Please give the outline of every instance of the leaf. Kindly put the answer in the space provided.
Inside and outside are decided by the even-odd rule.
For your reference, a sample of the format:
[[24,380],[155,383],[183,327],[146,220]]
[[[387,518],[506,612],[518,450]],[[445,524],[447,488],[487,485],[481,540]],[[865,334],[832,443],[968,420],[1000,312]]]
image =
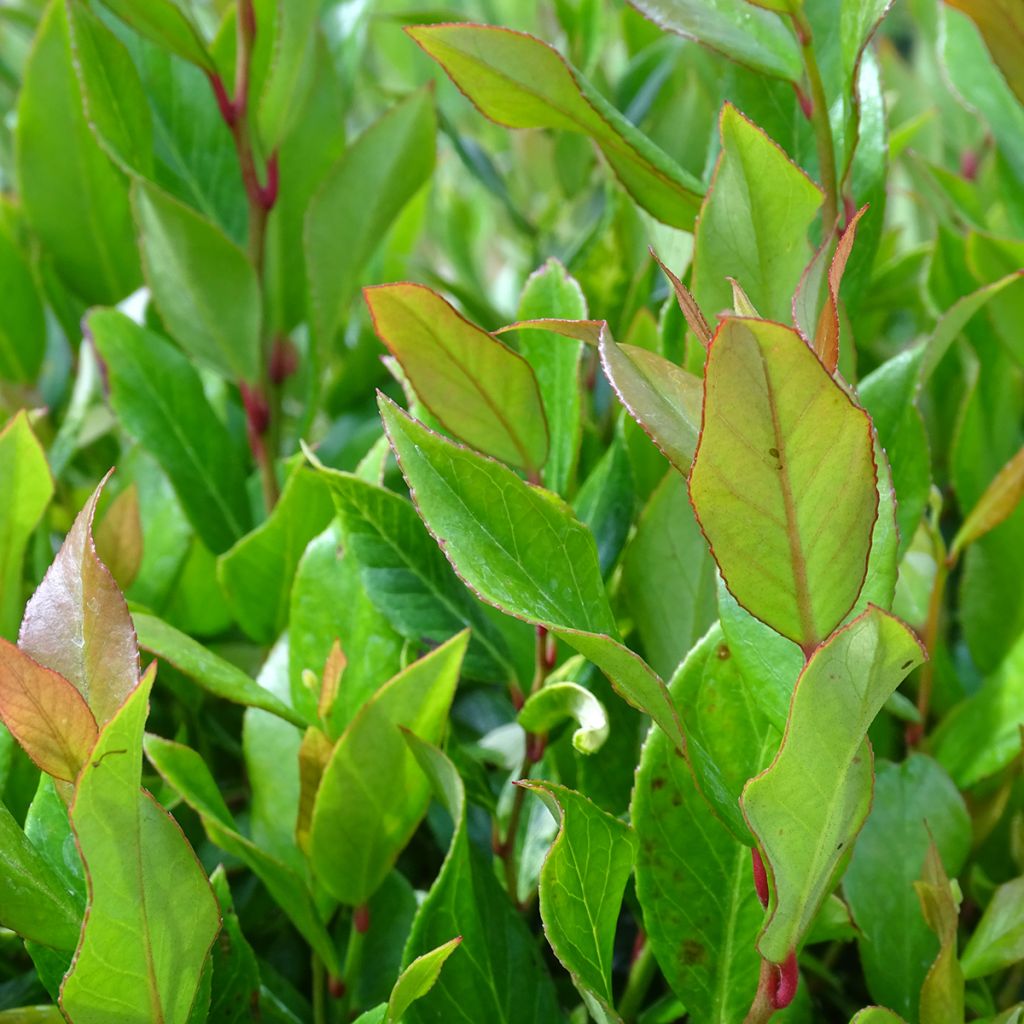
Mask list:
[[471,24],[418,25],[405,30],[443,69],[486,117],[509,128],[549,128],[585,134],[596,144],[627,192],[645,210],[664,223],[685,230],[691,230],[702,192],[701,184],[647,138],[554,49],[530,35],[501,28]]
[[411,1004],[429,992],[436,982],[446,961],[462,942],[461,937],[457,937],[431,951],[423,954],[410,963],[399,977],[393,989],[387,1005],[385,1024],[398,1024]]
[[191,523],[213,553],[226,551],[249,529],[251,522],[243,463],[235,442],[208,402],[199,375],[186,356],[155,334],[135,324],[123,314],[109,309],[91,312],[85,323],[106,369],[111,403],[122,425],[152,452],[170,479]]
[[573,719],[578,725],[572,736],[573,747],[580,753],[588,755],[598,752],[609,735],[609,725],[606,711],[600,701],[588,690],[573,682],[558,682],[548,684],[529,696],[517,716],[520,725],[529,732],[545,734],[566,719]]
[[137,485],[133,482],[112,500],[95,532],[95,544],[98,558],[106,565],[120,588],[126,591],[137,576],[143,555],[143,538]]
[[134,3],[130,0],[102,0],[103,4],[142,35],[179,56],[209,72],[216,70],[196,27],[182,9],[172,0],[149,0],[144,4]]
[[[310,289],[312,321],[317,344],[324,349],[333,341],[359,280],[359,273],[400,211],[430,177],[435,163],[436,116],[430,90],[419,90],[405,99],[367,129],[342,155],[312,197],[305,215],[304,251]],[[368,191],[364,186],[370,180],[375,187]]]
[[210,221],[154,185],[136,179],[132,195],[145,274],[155,302],[172,336],[188,354],[228,378],[253,383],[259,378],[261,322],[262,317],[260,288],[256,273],[244,252]]
[[174,819],[140,786],[142,733],[155,671],[149,670],[116,714],[104,725],[90,761],[80,776],[69,814],[87,874],[89,897],[87,916],[73,964],[61,987],[61,1008],[77,1024],[109,1024],[113,1018],[128,1024],[186,1024],[205,961],[220,926],[219,911],[205,874]]
[[630,0],[631,4],[660,27],[701,43],[720,54],[763,73],[797,82],[802,79],[802,63],[796,41],[784,22],[773,13],[755,10],[744,0]]
[[403,367],[418,397],[445,428],[472,446],[537,475],[548,454],[548,430],[539,387],[532,368],[524,358],[464,318],[437,293],[417,284],[396,284],[366,288],[363,293],[379,338]]
[[314,806],[310,837],[311,862],[321,883],[338,901],[355,907],[365,904],[387,875],[427,809],[431,788],[404,740],[401,728],[432,744],[442,737],[469,636],[463,632],[392,679],[360,709],[338,742],[325,769]]
[[944,868],[936,846],[933,842],[929,847],[925,858],[922,880],[914,883],[925,919],[939,938],[940,950],[925,979],[920,996],[920,1024],[961,1024],[964,1019],[964,976],[957,958],[957,933],[960,897],[955,894]]
[[315,72],[315,50],[317,39],[317,22],[321,5],[315,0],[294,1],[276,6],[274,55],[260,96],[258,118],[259,137],[267,152],[274,152],[293,126],[313,83]]
[[307,724],[306,720],[253,680],[241,669],[213,653],[188,635],[177,630],[157,617],[141,612],[135,612],[133,619],[140,646],[191,678],[202,688],[215,696],[244,706],[260,708],[302,728]]
[[1024,878],[1017,878],[996,889],[968,941],[961,959],[964,977],[969,980],[982,977],[1012,966],[1024,958]]
[[555,495],[524,483],[510,469],[458,446],[425,428],[381,395],[380,404],[386,430],[421,516],[462,579],[485,601],[506,612],[553,630],[602,669],[625,699],[650,715],[681,744],[681,731],[663,683],[636,655],[617,642],[615,623],[603,585],[593,538]]
[[690,291],[674,273],[666,265],[652,248],[650,253],[671,284],[676,297],[679,308],[692,332],[704,348],[708,347],[712,338],[712,332],[703,313]]
[[690,479],[691,500],[728,588],[750,612],[810,653],[839,623],[855,603],[864,581],[878,501],[870,419],[838,386],[796,332],[779,324],[730,318],[723,323],[709,351],[705,379],[704,424]]
[[939,946],[921,916],[920,907],[913,885],[919,875],[930,843],[934,840],[950,873],[961,871],[971,846],[971,823],[964,802],[952,781],[933,759],[916,753],[900,764],[879,762],[870,814],[859,836],[843,882],[844,894],[861,932],[858,943],[863,972],[872,998],[904,1015],[908,1020],[916,1020],[920,989]]
[[1024,104],[1024,69],[1021,62],[1022,56],[1021,40],[1024,36],[1024,12],[1010,0],[946,0],[949,4],[968,15],[976,24],[993,58],[1019,101]]
[[746,784],[741,801],[745,817],[761,849],[772,884],[767,920],[758,942],[758,949],[769,962],[780,964],[795,951],[836,879],[835,875],[868,814],[872,790],[872,756],[865,739],[869,725],[905,675],[924,660],[926,654],[909,628],[887,613],[873,606],[812,653],[796,685],[786,733],[775,760],[763,773]]
[[258,1006],[260,987],[259,968],[255,953],[242,932],[224,867],[220,865],[211,876],[211,882],[223,919],[222,929],[211,955],[213,979],[213,991],[207,1020],[221,1024],[241,1024],[252,1019],[254,1007]]
[[27,384],[33,383],[38,375],[44,361],[46,329],[43,308],[38,289],[24,254],[4,229],[0,228],[0,278],[4,283],[5,306],[3,319],[0,323],[0,373],[5,381]]
[[616,566],[632,525],[636,500],[633,470],[626,442],[621,432],[616,432],[607,449],[580,488],[572,503],[575,514],[594,536],[602,575],[607,578]]
[[217,572],[226,598],[243,630],[257,642],[272,643],[286,626],[293,579],[302,554],[308,544],[325,529],[333,517],[332,502],[319,475],[300,464],[291,473],[278,502],[267,520],[240,540],[219,558]]
[[367,593],[376,606],[409,641],[441,643],[468,626],[472,631],[464,667],[465,674],[487,680],[508,681],[516,677],[506,640],[457,577],[427,531],[412,505],[395,493],[373,485],[355,476],[319,466],[343,525],[349,556],[357,560]]
[[902,1018],[889,1010],[879,1007],[870,1007],[860,1011],[851,1019],[850,1024],[905,1024]]
[[18,191],[28,222],[44,246],[61,278],[86,302],[115,303],[134,290],[141,276],[125,182],[98,144],[87,123],[73,66],[66,1],[58,0],[47,8],[25,67],[17,112],[16,147]]
[[[534,370],[550,435],[548,456],[543,468],[543,481],[551,491],[567,494],[577,466],[582,433],[581,419],[582,409],[580,370],[582,351],[581,345],[555,341],[546,333],[524,330],[516,335],[518,350]],[[547,317],[583,320],[587,314],[586,299],[580,286],[560,262],[551,257],[527,279],[520,296],[517,317],[521,321]]]
[[1024,448],[1022,448],[999,472],[963,522],[950,547],[950,557],[955,558],[963,549],[1000,524],[1015,510],[1024,495]]
[[73,950],[77,944],[81,925],[81,915],[78,907],[59,877],[22,831],[8,809],[0,802],[0,899],[0,923],[30,941],[60,950]]
[[54,493],[54,484],[43,449],[32,430],[26,412],[20,411],[0,431],[0,477],[5,483],[6,500],[0,503],[0,637],[13,639],[17,632],[23,608],[22,571],[26,547]]
[[91,528],[102,487],[102,481],[76,518],[57,555],[25,609],[19,637],[19,647],[35,661],[70,681],[86,700],[98,726],[102,729],[138,684],[140,673],[136,635],[123,597],[111,575],[96,555]]
[[460,953],[449,962],[433,989],[406,1011],[406,1024],[443,1024],[457,1019],[547,1024],[560,1018],[554,985],[541,961],[536,940],[511,904],[490,863],[473,844],[467,831],[465,786],[446,754],[408,733],[405,739],[455,826],[448,852],[437,878],[419,907],[402,961],[408,964],[455,933],[463,938]]

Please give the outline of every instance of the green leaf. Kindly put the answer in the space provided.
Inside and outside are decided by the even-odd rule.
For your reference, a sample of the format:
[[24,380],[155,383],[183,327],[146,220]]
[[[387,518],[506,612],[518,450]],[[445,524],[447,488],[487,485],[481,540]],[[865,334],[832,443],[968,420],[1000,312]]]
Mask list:
[[6,231],[0,228],[0,280],[4,281],[5,306],[3,319],[0,323],[0,373],[5,381],[26,384],[33,383],[38,375],[44,360],[46,336],[44,312],[37,285],[22,251]]
[[1014,965],[1024,958],[1024,878],[1018,878],[998,887],[992,896],[981,918],[970,937],[961,959],[964,975],[969,980],[985,976]]
[[57,1006],[38,1006],[34,1007],[23,1007],[15,1009],[0,1011],[0,1024],[64,1024],[64,1019]]
[[588,690],[574,682],[559,682],[548,684],[528,697],[516,718],[527,732],[546,733],[566,719],[573,719],[578,725],[572,736],[573,747],[582,754],[595,754],[603,745],[609,734],[609,725],[606,711],[600,701]]
[[1024,447],[996,474],[989,486],[967,516],[950,546],[950,554],[953,558],[966,547],[1003,522],[1016,508],[1024,495]]
[[831,633],[853,606],[864,582],[878,503],[871,423],[866,413],[851,401],[796,332],[779,324],[730,318],[723,323],[709,351],[705,380],[704,424],[690,479],[691,499],[727,586],[742,606],[809,653]]
[[1021,41],[1024,36],[1024,12],[1010,0],[947,0],[950,5],[964,12],[974,21],[996,63],[1019,101],[1024,105],[1024,70],[1021,60],[1023,55]]
[[878,1007],[870,1007],[860,1011],[851,1019],[850,1024],[905,1024],[902,1018],[889,1010]]
[[313,83],[316,70],[315,52],[317,40],[317,22],[321,6],[317,0],[293,0],[289,3],[276,5],[274,54],[260,97],[258,116],[259,139],[267,152],[274,152],[293,126]]
[[45,247],[62,279],[86,302],[115,303],[134,290],[141,276],[125,182],[96,141],[87,123],[73,66],[66,1],[56,0],[46,11],[26,65],[17,112],[16,147],[18,191],[28,222]]
[[177,55],[211,73],[216,70],[196,27],[174,0],[148,0],[143,5],[129,0],[102,0],[104,5],[142,35]]
[[[405,99],[367,129],[342,155],[313,196],[305,215],[304,251],[310,290],[312,321],[317,342],[323,349],[333,341],[359,281],[362,269],[401,210],[431,176],[435,159],[436,116],[430,91],[422,89]],[[373,181],[374,187],[368,190],[364,183]]]
[[468,626],[472,631],[463,672],[486,680],[509,681],[516,677],[506,639],[455,575],[410,503],[393,492],[370,484],[353,474],[342,473],[319,466],[343,525],[348,553],[357,560],[368,596],[401,634],[411,641],[441,643]]
[[630,0],[631,4],[661,27],[699,42],[720,54],[763,73],[797,82],[801,81],[803,72],[799,48],[792,32],[783,20],[769,11],[754,10],[746,0]]
[[385,1024],[399,1024],[410,1005],[427,994],[436,982],[446,961],[462,942],[459,936],[433,950],[423,954],[410,963],[399,977],[393,989],[387,1005]]
[[460,576],[482,599],[504,611],[551,629],[597,665],[630,703],[649,714],[682,745],[680,726],[662,681],[639,657],[617,642],[615,624],[602,581],[594,539],[557,496],[528,485],[506,467],[460,447],[422,426],[382,396],[380,402],[385,427],[421,516]]
[[132,193],[144,267],[153,298],[172,336],[187,353],[229,378],[255,383],[259,375],[261,320],[261,298],[258,277],[246,254],[210,221],[151,183],[135,180]]
[[22,571],[26,546],[54,494],[54,485],[43,449],[32,431],[27,414],[23,411],[15,415],[0,431],[0,479],[4,480],[8,498],[0,504],[0,637],[13,639],[17,632],[23,609]]
[[872,788],[872,754],[865,738],[871,722],[907,673],[923,662],[926,653],[910,629],[890,615],[873,606],[814,652],[797,682],[784,740],[772,765],[746,785],[742,798],[743,812],[763,854],[772,884],[766,924],[757,943],[765,959],[781,965],[798,947],[830,889],[869,811]]
[[465,785],[446,754],[408,733],[406,740],[455,826],[450,847],[439,875],[419,908],[403,957],[407,965],[454,934],[462,936],[461,952],[449,962],[434,988],[406,1012],[406,1024],[440,1024],[457,1019],[545,1024],[561,1020],[554,985],[540,958],[538,944],[520,915],[514,910],[490,863],[473,844],[467,831]]
[[81,914],[75,901],[69,894],[62,880],[28,839],[7,808],[0,802],[0,899],[0,923],[28,940],[59,950],[73,950],[77,944],[81,927]]
[[333,508],[330,497],[319,475],[299,463],[290,475],[279,500],[269,518],[220,557],[217,572],[226,598],[243,630],[257,642],[272,643],[288,623],[289,600],[294,576],[302,554],[308,544],[325,529],[333,517]]
[[49,570],[27,605],[19,634],[19,647],[35,661],[61,675],[82,694],[101,730],[138,685],[140,672],[136,636],[124,598],[110,574],[96,554],[91,530],[102,481],[76,518]]
[[957,958],[957,934],[960,897],[958,887],[955,891],[946,873],[936,846],[932,842],[925,857],[922,880],[914,883],[924,917],[939,939],[940,950],[924,981],[920,996],[920,1024],[961,1024],[964,1020],[964,976]]
[[760,128],[747,119],[732,104],[726,103],[720,117],[721,150],[708,194],[702,207],[694,252],[693,294],[698,304],[709,316],[732,306],[732,293],[727,277],[736,278],[763,317],[783,323],[791,321],[791,301],[812,254],[807,235],[823,201],[821,191]]
[[218,697],[244,706],[260,708],[301,727],[308,724],[305,719],[253,680],[241,669],[216,655],[189,636],[156,617],[142,612],[135,612],[133,619],[140,646],[191,678],[206,691]]
[[106,367],[112,405],[121,422],[156,458],[169,477],[192,524],[212,552],[224,552],[249,529],[251,522],[243,463],[238,447],[206,399],[201,379],[186,357],[157,335],[135,324],[123,314],[109,309],[90,312],[85,324]]
[[872,997],[912,1021],[917,1018],[919,994],[929,966],[938,951],[938,944],[922,918],[913,884],[920,874],[930,842],[934,839],[948,870],[955,875],[962,869],[971,845],[971,823],[961,795],[939,764],[930,758],[916,753],[900,765],[882,761],[878,766],[871,811],[857,842],[843,882],[844,893],[861,933],[858,944],[864,975]]
[[622,184],[637,203],[663,223],[686,230],[691,230],[703,190],[700,182],[687,173],[632,124],[554,49],[532,36],[502,28],[472,24],[439,24],[408,27],[409,34],[445,71],[486,117],[510,128],[548,128],[581,133],[591,137]]
[[207,1020],[221,1024],[241,1024],[252,1019],[254,1000],[258,998],[260,985],[259,968],[255,953],[242,932],[224,867],[220,864],[211,877],[211,882],[223,919],[222,930],[212,950],[213,991]]
[[536,474],[548,456],[548,430],[538,382],[528,361],[495,338],[469,322],[438,294],[421,285],[397,284],[366,288],[363,293],[379,338],[402,365],[418,397],[444,427],[475,448]]
[[575,514],[590,530],[595,540],[602,575],[607,578],[616,566],[632,525],[636,500],[633,470],[627,444],[621,432],[617,432],[608,447],[579,490],[572,503]]
[[549,943],[563,965],[568,970],[595,1020],[612,1022],[621,1020],[615,1010],[611,981],[613,944],[624,891],[632,870],[639,842],[630,826],[604,812],[579,793],[552,782],[522,782],[523,786],[538,794],[561,826],[541,869],[539,891],[541,917]]
[[109,1024],[113,1018],[129,1024],[149,1024],[153,1021],[186,1024],[207,955],[221,924],[217,905],[205,874],[174,819],[140,786],[143,730],[154,673],[150,670],[101,732],[90,761],[79,778],[69,813],[89,882],[89,905],[74,962],[61,987],[61,1008],[77,1024]]
[[399,730],[405,730],[432,744],[441,740],[469,637],[464,631],[393,678],[360,709],[334,748],[316,795],[310,835],[310,853],[315,872],[327,890],[340,902],[353,906],[363,905],[383,881],[427,810],[431,788]]

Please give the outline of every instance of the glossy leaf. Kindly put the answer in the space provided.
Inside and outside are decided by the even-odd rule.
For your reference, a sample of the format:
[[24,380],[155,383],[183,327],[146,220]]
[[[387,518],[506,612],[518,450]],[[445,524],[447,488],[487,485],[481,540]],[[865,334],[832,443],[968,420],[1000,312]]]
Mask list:
[[549,128],[582,133],[593,140],[628,193],[651,214],[666,224],[686,230],[692,228],[702,192],[701,185],[641,133],[554,49],[530,35],[501,28],[471,24],[423,25],[408,29],[410,35],[445,71],[485,116],[510,128]]
[[982,977],[1011,966],[1024,959],[1024,879],[1018,878],[998,887],[992,895],[991,899],[967,944],[961,959],[964,975],[968,979]]
[[772,884],[767,921],[757,945],[764,958],[780,965],[797,947],[835,881],[835,874],[868,815],[872,789],[872,756],[865,739],[869,724],[907,673],[922,662],[926,655],[908,626],[873,606],[814,652],[797,682],[785,737],[773,764],[743,789],[742,809],[763,853]]
[[464,318],[438,294],[420,285],[400,284],[366,288],[364,295],[379,338],[401,364],[418,396],[441,424],[468,444],[495,457],[538,474],[548,454],[548,430],[538,382],[530,364],[521,356]]
[[419,956],[408,965],[399,977],[389,999],[385,1016],[385,1024],[399,1024],[410,1005],[418,999],[427,994],[436,982],[446,961],[457,949],[462,940],[457,937],[435,949]]
[[216,554],[226,550],[249,529],[251,521],[239,449],[207,401],[198,372],[185,356],[161,338],[139,326],[117,311],[105,310],[90,313],[86,326],[106,369],[111,403],[124,426],[154,455],[168,475],[189,518],[206,545]]
[[519,722],[528,732],[546,733],[566,719],[574,720],[578,727],[573,734],[572,740],[574,749],[583,754],[594,754],[601,748],[608,737],[609,725],[606,711],[598,699],[588,690],[572,682],[550,683],[528,697],[517,717]]
[[722,325],[710,349],[706,368],[704,423],[690,478],[690,496],[727,586],[742,606],[809,652],[830,634],[852,607],[863,585],[878,499],[870,420],[834,381],[797,333],[781,325],[731,318]]
[[217,904],[202,868],[173,818],[140,786],[142,733],[154,671],[149,671],[114,717],[104,726],[90,762],[80,776],[69,814],[87,873],[89,889],[88,913],[73,964],[61,987],[61,1007],[76,1024],[109,1024],[111,1019],[140,1024],[160,1020],[170,1024],[187,1022],[206,957],[221,924]]
[[314,805],[310,834],[310,855],[318,878],[337,900],[352,906],[362,906],[381,884],[426,811],[431,788],[399,730],[407,730],[430,744],[441,740],[469,637],[463,632],[395,677],[361,708],[336,745],[324,772]]

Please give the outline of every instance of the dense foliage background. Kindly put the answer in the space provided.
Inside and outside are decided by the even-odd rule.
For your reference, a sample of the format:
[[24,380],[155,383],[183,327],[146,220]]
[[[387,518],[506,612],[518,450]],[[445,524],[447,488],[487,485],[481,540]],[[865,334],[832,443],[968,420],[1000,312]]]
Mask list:
[[1009,0],[452,0],[426,9],[388,0],[20,0],[0,5],[0,667],[0,957],[0,1022],[95,1024],[388,1021],[621,1022],[1018,1022],[1024,1013],[1024,582],[1024,9]]

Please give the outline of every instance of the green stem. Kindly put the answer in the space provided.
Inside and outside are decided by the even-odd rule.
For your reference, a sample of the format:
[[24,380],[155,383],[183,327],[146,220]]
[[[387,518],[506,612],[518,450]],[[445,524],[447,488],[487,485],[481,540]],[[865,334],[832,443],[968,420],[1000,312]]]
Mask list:
[[351,1011],[362,964],[366,934],[370,925],[368,906],[364,905],[353,910],[349,939],[343,968],[342,979],[344,983],[344,992],[339,1005],[339,1015],[341,1020],[347,1020]]
[[633,1024],[642,1008],[648,991],[657,971],[657,965],[650,942],[645,937],[641,946],[630,967],[626,985],[619,1006],[619,1014],[625,1024]]
[[317,954],[313,951],[312,956],[312,1004],[313,1024],[327,1024],[327,1015],[325,993],[326,972],[323,962]]

